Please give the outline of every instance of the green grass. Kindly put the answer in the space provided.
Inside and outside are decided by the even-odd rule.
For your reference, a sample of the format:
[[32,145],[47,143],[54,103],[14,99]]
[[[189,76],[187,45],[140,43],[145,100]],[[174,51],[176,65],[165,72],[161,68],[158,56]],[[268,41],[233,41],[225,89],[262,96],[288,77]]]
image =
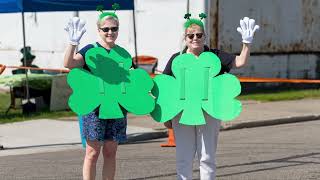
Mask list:
[[268,91],[256,93],[240,95],[238,98],[238,99],[243,100],[252,100],[264,102],[278,101],[293,100],[297,100],[301,99],[310,98],[320,99],[320,89],[314,89],[310,90],[296,90],[278,91],[279,92],[272,91]]
[[[0,124],[5,123],[16,122],[28,120],[39,119],[55,119],[65,117],[77,116],[73,112],[69,111],[62,111],[52,112],[48,111],[38,112],[31,115],[23,115],[21,109],[10,110],[8,114],[9,115],[5,115],[5,111],[6,111],[10,103],[10,95],[7,93],[0,93]],[[267,91],[258,93],[244,94],[239,96],[238,99],[243,100],[251,100],[265,102],[275,101],[292,100],[297,100],[307,98],[316,98],[320,99],[320,89],[315,90],[299,90],[277,91],[279,92],[271,91]],[[19,103],[19,101],[16,102]]]
[[17,99],[16,103],[16,107],[19,109],[10,109],[9,113],[6,116],[5,112],[9,106],[10,104],[10,94],[8,93],[0,93],[0,124],[7,123],[23,121],[29,120],[40,119],[56,119],[58,118],[76,116],[76,114],[71,111],[61,111],[51,112],[47,110],[41,112],[37,112],[30,115],[26,115],[22,114],[22,109],[18,108],[20,104],[20,103]]
[[61,111],[53,112],[45,111],[43,112],[38,112],[34,113],[31,115],[24,115],[20,112],[15,112],[13,113],[11,112],[6,115],[3,113],[0,114],[0,124],[7,123],[17,122],[29,120],[44,119],[58,119],[63,117],[67,117],[76,116],[73,112],[67,111]]

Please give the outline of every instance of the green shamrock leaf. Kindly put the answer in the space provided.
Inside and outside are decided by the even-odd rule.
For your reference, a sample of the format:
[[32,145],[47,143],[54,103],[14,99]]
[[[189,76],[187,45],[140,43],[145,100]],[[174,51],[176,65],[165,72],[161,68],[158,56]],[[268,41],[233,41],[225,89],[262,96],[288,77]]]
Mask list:
[[226,73],[222,75],[216,76],[220,71],[221,67],[221,63],[218,57],[213,52],[204,52],[197,58],[191,54],[183,54],[176,57],[173,62],[172,67],[174,77],[166,75],[159,75],[154,78],[155,85],[151,93],[156,97],[156,105],[154,111],[150,114],[157,122],[165,122],[172,119],[178,114],[182,112],[182,113],[179,123],[187,125],[201,125],[206,123],[203,114],[204,111],[214,118],[224,121],[228,121],[233,119],[241,113],[241,104],[235,97],[240,94],[241,88],[239,80],[235,76]]
[[124,116],[121,110],[120,105],[128,111],[138,115],[148,114],[154,109],[154,98],[148,94],[153,86],[153,82],[147,72],[141,69],[129,70],[131,68],[132,62],[130,55],[123,48],[116,46],[108,53],[104,48],[98,47],[89,49],[85,55],[86,63],[91,71],[91,73],[81,68],[74,68],[68,75],[68,83],[72,89],[73,92],[69,99],[69,107],[75,112],[80,115],[84,115],[90,113],[96,108],[100,106],[99,111],[99,118],[104,119],[122,118]]
[[202,14],[199,14],[199,16],[201,20],[207,17],[208,16],[204,13],[200,13]]
[[96,8],[96,10],[102,13],[103,13],[104,7],[103,5],[98,5]]
[[120,5],[117,3],[115,3],[112,5],[112,9],[115,11],[119,9],[120,9]]
[[190,19],[191,15],[190,13],[186,13],[184,17],[184,19]]

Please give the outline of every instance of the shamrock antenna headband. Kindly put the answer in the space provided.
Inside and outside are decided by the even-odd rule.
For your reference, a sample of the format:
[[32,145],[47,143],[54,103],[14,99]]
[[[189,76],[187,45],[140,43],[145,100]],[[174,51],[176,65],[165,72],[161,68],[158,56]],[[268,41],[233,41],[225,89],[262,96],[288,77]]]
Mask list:
[[204,13],[199,14],[199,18],[201,19],[190,18],[191,16],[190,12],[189,14],[188,12],[186,15],[185,13],[184,19],[186,19],[186,22],[184,24],[184,28],[186,29],[190,27],[191,25],[195,24],[199,26],[203,29],[204,29],[204,25],[202,21],[202,19],[204,19],[208,16]]
[[96,10],[100,12],[102,13],[99,16],[99,21],[101,21],[106,17],[111,16],[117,19],[118,19],[118,17],[115,13],[117,9],[120,9],[120,5],[118,3],[114,3],[112,6],[112,10],[113,8],[114,12],[105,12],[103,11],[104,7],[105,6],[101,5],[97,6]]

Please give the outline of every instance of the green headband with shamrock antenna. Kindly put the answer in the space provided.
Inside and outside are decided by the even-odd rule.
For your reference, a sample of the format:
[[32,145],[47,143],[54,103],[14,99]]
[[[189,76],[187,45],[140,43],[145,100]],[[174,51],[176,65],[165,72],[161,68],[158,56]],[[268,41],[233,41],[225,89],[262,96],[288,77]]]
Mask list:
[[110,16],[115,18],[118,19],[118,17],[115,13],[117,9],[120,9],[120,5],[118,3],[114,3],[112,6],[112,10],[113,8],[114,12],[103,12],[104,6],[102,5],[97,6],[96,10],[101,12],[101,14],[99,16],[99,21],[101,21],[106,17]]
[[191,14],[189,13],[186,14],[185,14],[184,18],[187,19],[185,23],[184,24],[184,28],[186,29],[190,27],[191,25],[195,24],[199,26],[203,29],[204,29],[204,25],[202,21],[202,19],[206,18],[208,16],[204,13],[199,14],[199,17],[200,19],[191,18],[190,20]]

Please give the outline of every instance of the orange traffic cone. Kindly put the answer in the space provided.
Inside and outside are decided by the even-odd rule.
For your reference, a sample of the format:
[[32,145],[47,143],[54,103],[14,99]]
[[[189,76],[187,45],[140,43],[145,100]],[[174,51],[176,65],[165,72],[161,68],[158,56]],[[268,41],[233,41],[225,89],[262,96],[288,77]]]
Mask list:
[[174,135],[174,132],[172,128],[168,128],[168,140],[167,144],[161,144],[161,147],[176,147]]

